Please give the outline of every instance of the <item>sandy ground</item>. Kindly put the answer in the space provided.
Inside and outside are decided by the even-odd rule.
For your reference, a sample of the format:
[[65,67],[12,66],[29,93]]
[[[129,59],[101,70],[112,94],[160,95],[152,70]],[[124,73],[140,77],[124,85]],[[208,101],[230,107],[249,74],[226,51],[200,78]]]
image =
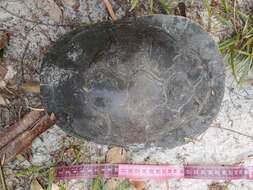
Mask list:
[[[39,81],[39,68],[43,55],[51,44],[66,32],[70,31],[73,26],[82,23],[88,24],[108,19],[108,14],[101,0],[62,0],[63,3],[58,5],[52,0],[9,0],[7,1],[0,1],[0,31],[6,30],[11,33],[9,45],[6,49],[3,62],[10,69],[6,81],[11,84],[19,84],[23,81]],[[182,164],[236,164],[253,165],[252,155],[253,137],[253,90],[252,86],[246,86],[240,87],[236,85],[228,68],[227,73],[225,94],[220,111],[217,118],[209,129],[204,133],[194,139],[189,140],[186,144],[172,149],[160,148],[143,148],[141,145],[129,147],[128,151],[129,155],[129,162],[134,163],[159,163]],[[67,136],[57,125],[46,132],[34,141],[31,149],[32,155],[30,162],[17,160],[11,163],[5,167],[8,185],[16,189],[29,189],[29,184],[32,177],[24,178],[14,178],[17,168],[33,165],[50,165],[55,158],[55,155],[63,148],[72,144],[79,146],[83,154],[81,160],[87,162],[99,162],[103,160],[108,147]],[[151,181],[147,182],[150,190],[162,189],[203,190],[208,189],[208,184],[215,182],[208,180],[170,180],[165,182],[157,182]],[[12,109],[18,108],[15,103],[17,102],[23,105],[22,113],[26,111],[31,107],[40,105],[40,99],[39,95],[23,94],[18,99],[11,101],[9,107]],[[227,181],[223,183],[227,185],[229,190],[241,189],[239,190],[253,189],[253,182],[244,180],[239,181]],[[118,18],[122,17],[128,7],[126,1],[122,0],[112,1],[112,3]],[[10,114],[6,108],[1,108],[2,116],[1,127],[2,127],[18,118],[16,113]],[[70,181],[66,183],[69,189],[84,189],[88,187],[86,181]],[[211,32],[217,42],[223,31],[214,21]],[[200,8],[198,10],[202,18],[203,26],[205,29],[207,21],[207,13]],[[195,18],[195,11],[188,17]],[[24,70],[24,76],[20,75],[20,70]]]

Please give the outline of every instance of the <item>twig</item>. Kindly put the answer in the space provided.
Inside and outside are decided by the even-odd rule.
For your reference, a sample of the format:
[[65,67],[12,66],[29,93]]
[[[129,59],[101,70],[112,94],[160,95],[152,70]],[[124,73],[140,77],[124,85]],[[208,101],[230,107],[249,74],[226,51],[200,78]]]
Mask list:
[[26,149],[31,145],[33,140],[49,128],[53,126],[55,124],[56,120],[56,118],[54,114],[53,113],[49,115],[49,114],[46,113],[41,119],[27,130],[22,133],[10,142],[0,149],[0,157],[3,155],[5,155],[5,163],[7,163],[12,160],[19,154]]
[[242,136],[249,137],[247,138],[253,139],[253,136],[248,135],[237,131],[232,129],[220,127],[219,125],[218,127],[212,126],[215,128],[226,130],[230,132],[238,134]]
[[13,125],[9,127],[8,127],[6,131],[2,133],[0,133],[0,149],[13,139],[33,125],[37,122],[39,121],[39,119],[46,113],[36,111],[32,111],[27,114],[19,121]]
[[103,0],[104,3],[113,21],[117,20],[116,16],[114,12],[110,2],[108,1],[110,0]]
[[3,189],[4,190],[8,190],[7,185],[5,179],[3,168],[2,166],[3,166],[5,160],[5,156],[4,155],[2,159],[1,157],[0,164],[0,183],[1,181],[0,185],[0,189],[2,185]]
[[28,106],[29,109],[34,111],[41,112],[45,111],[45,109],[43,108],[35,108]]

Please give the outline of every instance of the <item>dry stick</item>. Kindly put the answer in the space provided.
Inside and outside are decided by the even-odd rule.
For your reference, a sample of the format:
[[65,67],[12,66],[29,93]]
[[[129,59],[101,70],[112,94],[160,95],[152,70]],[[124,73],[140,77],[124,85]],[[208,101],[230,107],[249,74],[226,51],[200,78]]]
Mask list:
[[212,128],[217,128],[222,130],[226,130],[230,132],[235,133],[248,138],[253,139],[253,136],[248,135],[235,130],[227,128],[221,127],[214,127]]
[[7,163],[15,158],[16,156],[17,155],[23,151],[32,144],[32,141],[41,134],[48,129],[54,125],[56,121],[56,118],[54,114],[53,113],[51,114],[46,114],[30,129],[29,129],[22,133],[10,142],[0,149],[0,158],[4,156],[5,156],[5,163]]
[[8,190],[7,185],[5,179],[4,172],[2,166],[4,162],[5,158],[3,157],[1,161],[0,159],[0,180],[1,184],[0,182],[0,188],[3,187],[3,190]]
[[104,3],[113,21],[117,20],[116,16],[114,12],[110,2],[108,1],[110,0],[103,0]]
[[7,130],[1,133],[0,134],[0,149],[4,146],[9,142],[26,130],[30,128],[32,125],[33,127],[35,123],[39,121],[40,118],[44,115],[45,115],[45,112],[33,111],[32,111],[27,114],[19,121],[11,126],[12,127],[7,128]]

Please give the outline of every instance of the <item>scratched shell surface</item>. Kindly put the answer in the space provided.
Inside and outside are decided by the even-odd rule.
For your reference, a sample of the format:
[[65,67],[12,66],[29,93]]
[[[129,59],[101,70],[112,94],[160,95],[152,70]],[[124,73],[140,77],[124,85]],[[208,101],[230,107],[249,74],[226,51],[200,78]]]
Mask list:
[[224,67],[216,44],[213,39],[196,24],[182,17],[163,15],[154,15],[121,20],[114,23],[105,22],[87,26],[82,26],[65,35],[57,41],[44,58],[41,69],[41,91],[43,104],[49,112],[54,112],[59,118],[58,125],[71,134],[102,144],[115,144],[124,146],[137,143],[167,147],[172,147],[185,143],[185,137],[193,137],[203,132],[208,128],[218,112],[224,94]]

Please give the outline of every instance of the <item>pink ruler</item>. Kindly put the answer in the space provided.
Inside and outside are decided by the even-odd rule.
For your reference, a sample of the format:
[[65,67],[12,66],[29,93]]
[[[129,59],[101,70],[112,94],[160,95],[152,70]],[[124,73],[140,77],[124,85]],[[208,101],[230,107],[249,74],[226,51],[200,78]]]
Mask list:
[[237,166],[212,166],[190,165],[181,166],[171,165],[150,165],[128,164],[82,164],[84,165],[67,166],[57,167],[56,172],[56,178],[59,180],[84,179],[90,179],[95,178],[99,176],[106,178],[116,177],[120,178],[143,179],[152,179],[156,180],[171,179],[178,179],[182,178],[191,179],[202,179],[225,180],[231,180],[242,179],[253,180],[253,167]]

